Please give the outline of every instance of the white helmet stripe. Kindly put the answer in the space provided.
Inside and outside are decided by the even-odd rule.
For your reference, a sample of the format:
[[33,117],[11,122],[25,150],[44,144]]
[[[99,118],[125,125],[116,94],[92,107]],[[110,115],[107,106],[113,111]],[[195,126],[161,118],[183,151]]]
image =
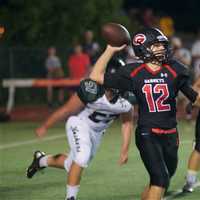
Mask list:
[[159,39],[164,39],[168,41],[168,39],[162,32],[162,31],[156,28],[153,28],[161,34],[161,37],[160,35],[158,39],[161,38]]

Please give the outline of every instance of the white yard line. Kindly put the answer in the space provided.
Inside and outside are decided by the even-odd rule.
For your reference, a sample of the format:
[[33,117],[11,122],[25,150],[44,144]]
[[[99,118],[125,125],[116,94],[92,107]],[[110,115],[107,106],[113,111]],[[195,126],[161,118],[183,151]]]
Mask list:
[[[36,139],[28,140],[20,142],[8,143],[9,144],[0,145],[0,150],[8,149],[17,147],[30,144],[39,143],[40,143],[53,140],[63,138],[67,136],[65,135],[54,135],[56,136],[52,136],[46,137],[42,139]],[[183,140],[185,141],[181,141],[180,144],[190,144],[191,142],[191,145],[193,141],[191,140]]]
[[30,144],[39,143],[40,143],[53,140],[63,138],[67,136],[65,135],[54,135],[56,136],[52,136],[46,137],[42,139],[36,139],[28,140],[20,142],[8,143],[9,144],[0,145],[0,150],[8,149],[17,147]]

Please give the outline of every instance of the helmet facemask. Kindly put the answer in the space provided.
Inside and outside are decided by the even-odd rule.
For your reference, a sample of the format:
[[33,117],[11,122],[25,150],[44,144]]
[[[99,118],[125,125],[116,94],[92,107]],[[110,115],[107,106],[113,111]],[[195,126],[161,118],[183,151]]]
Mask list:
[[[146,47],[146,48],[150,55],[148,59],[145,61],[150,62],[154,64],[160,64],[165,63],[169,60],[170,56],[170,51],[169,47],[167,43],[155,43],[151,45],[149,46],[151,47]],[[157,46],[155,45],[162,45],[163,47],[163,49],[155,50],[153,50],[153,46]]]
[[105,90],[108,91],[112,97],[109,102],[113,104],[115,104],[117,101],[120,95],[120,91],[118,89],[110,88]]

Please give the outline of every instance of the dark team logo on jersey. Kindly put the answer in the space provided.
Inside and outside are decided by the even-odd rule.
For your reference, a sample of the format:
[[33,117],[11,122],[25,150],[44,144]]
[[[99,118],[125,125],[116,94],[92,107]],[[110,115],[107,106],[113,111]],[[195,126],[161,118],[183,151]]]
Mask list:
[[95,94],[97,94],[97,84],[95,82],[91,81],[88,81],[84,83],[85,85],[85,90],[90,93]]
[[139,45],[143,44],[146,40],[146,36],[143,34],[139,34],[135,35],[135,37],[133,39],[133,44],[137,46],[138,45]]

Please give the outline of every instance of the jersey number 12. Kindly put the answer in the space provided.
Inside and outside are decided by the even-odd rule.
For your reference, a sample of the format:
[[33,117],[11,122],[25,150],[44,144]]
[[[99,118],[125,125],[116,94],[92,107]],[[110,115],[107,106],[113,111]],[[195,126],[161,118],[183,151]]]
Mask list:
[[[154,112],[158,111],[159,112],[166,111],[170,111],[171,109],[171,108],[170,104],[167,104],[163,102],[169,97],[169,92],[167,84],[157,84],[154,86],[153,86],[150,84],[145,84],[142,89],[142,91],[145,95],[145,96],[148,106],[150,112]],[[153,94],[160,94],[160,96],[155,100],[153,96]]]

